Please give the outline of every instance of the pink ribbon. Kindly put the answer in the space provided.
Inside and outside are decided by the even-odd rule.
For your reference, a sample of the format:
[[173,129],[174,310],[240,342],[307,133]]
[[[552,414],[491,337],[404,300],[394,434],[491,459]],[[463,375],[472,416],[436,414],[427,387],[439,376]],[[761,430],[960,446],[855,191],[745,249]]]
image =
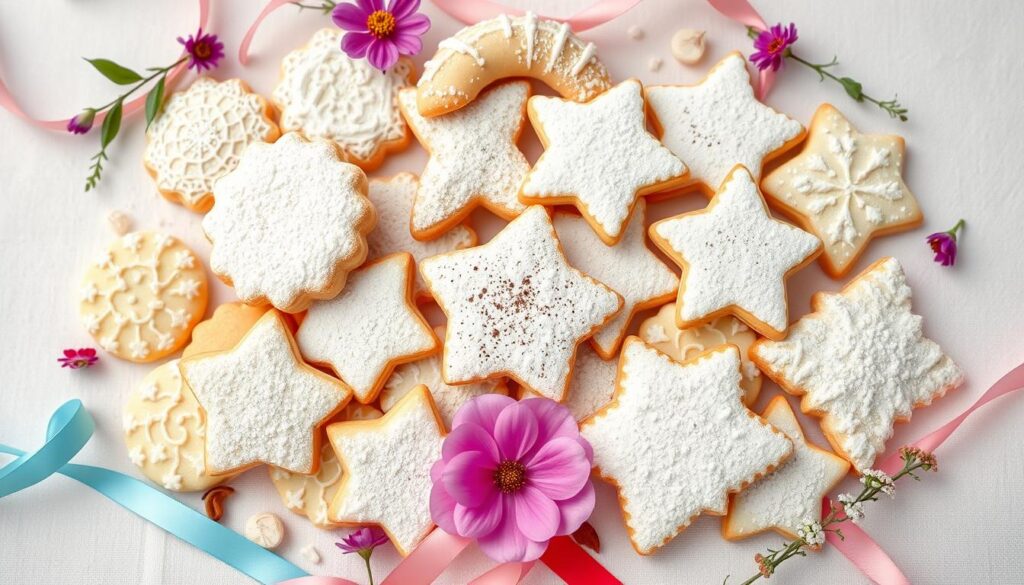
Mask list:
[[[768,29],[768,26],[759,14],[747,0],[708,0],[709,4],[719,12],[729,18],[744,25],[763,31]],[[756,94],[759,100],[763,100],[773,86],[775,78],[775,72],[769,69],[759,71],[759,82]]]
[[[832,532],[826,534],[827,541],[844,555],[860,572],[879,585],[910,585],[909,581],[895,563],[887,554],[868,534],[855,524],[851,522],[842,525],[842,531],[845,538],[840,538]],[[823,498],[822,517],[829,513],[831,503],[828,498]]]
[[307,576],[280,582],[275,585],[359,585],[359,584],[347,579],[335,577],[317,576]]
[[449,534],[443,530],[435,529],[391,572],[381,585],[402,585],[425,584],[432,583],[473,540]]
[[248,64],[249,58],[249,49],[254,36],[258,29],[266,18],[273,12],[284,5],[292,4],[295,0],[270,0],[264,7],[246,32],[239,47],[238,58],[239,62],[244,66]]

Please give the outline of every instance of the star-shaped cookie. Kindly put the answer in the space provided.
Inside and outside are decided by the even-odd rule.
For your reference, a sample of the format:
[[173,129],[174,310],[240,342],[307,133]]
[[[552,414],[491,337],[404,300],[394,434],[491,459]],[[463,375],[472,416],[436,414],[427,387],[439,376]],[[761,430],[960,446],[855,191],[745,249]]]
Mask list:
[[921,224],[923,216],[916,200],[903,181],[902,174],[905,145],[902,137],[893,135],[871,135],[859,133],[833,105],[822,104],[811,122],[808,138],[801,152],[766,176],[762,182],[765,195],[807,230],[817,235],[825,243],[821,264],[830,277],[839,278],[848,273],[873,237],[911,229]]
[[703,512],[720,515],[726,513],[728,493],[737,492],[790,457],[793,447],[787,438],[748,410],[741,402],[739,351],[732,345],[716,348],[684,363],[676,362],[634,336],[624,342],[613,400],[581,424],[581,434],[593,446],[595,471],[617,488],[633,547],[641,554],[650,554],[676,536]]
[[328,516],[331,521],[344,524],[376,523],[382,527],[402,556],[408,555],[433,527],[429,504],[431,485],[430,468],[441,457],[441,447],[445,432],[443,423],[426,387],[418,386],[381,418],[375,420],[349,421],[328,425],[327,434],[342,466],[342,481],[329,508]]
[[545,396],[557,400],[564,399],[577,346],[618,312],[624,302],[618,294],[569,265],[561,249],[550,219],[542,206],[532,206],[484,245],[427,259],[419,265],[428,287],[447,317],[442,376],[447,383],[456,384],[507,376]]
[[613,245],[621,239],[626,225],[640,196],[669,189],[685,182],[686,166],[646,130],[642,85],[638,80],[629,79],[584,104],[560,98],[536,96],[529,99],[528,110],[531,122],[546,150],[527,176],[520,189],[519,198],[526,203],[548,205],[571,204],[576,206],[594,230],[607,245]]
[[520,214],[526,207],[517,197],[519,186],[529,169],[529,163],[516,145],[525,121],[526,102],[529,95],[529,84],[524,81],[513,81],[494,86],[469,105],[455,112],[425,119],[416,106],[417,92],[413,87],[399,93],[399,103],[403,114],[419,141],[431,155],[421,175],[419,188],[413,205],[410,228],[414,237],[421,240],[433,239],[459,223],[479,204],[508,221]]
[[611,359],[616,355],[632,318],[637,312],[671,301],[679,287],[679,280],[675,273],[647,248],[645,229],[645,204],[641,200],[619,243],[613,246],[606,246],[581,217],[566,213],[556,213],[553,221],[559,241],[570,264],[610,287],[624,298],[623,310],[589,339],[601,358]]
[[921,317],[911,312],[911,291],[900,263],[892,258],[882,258],[855,278],[839,293],[818,293],[812,299],[812,312],[795,322],[785,341],[756,341],[750,351],[751,358],[763,372],[789,393],[802,396],[801,411],[822,418],[822,429],[834,450],[853,464],[860,473],[870,467],[892,433],[894,422],[910,420],[912,408],[926,405],[962,383],[962,371],[935,342],[923,336]]
[[805,134],[803,127],[796,121],[759,102],[754,96],[745,59],[739,52],[732,52],[713,67],[704,80],[693,86],[671,85],[649,86],[645,92],[652,123],[664,144],[689,166],[692,180],[699,181],[706,193],[710,194],[721,184],[735,165],[744,165],[758,179],[764,164],[797,144]]
[[[585,420],[603,406],[612,400],[617,372],[617,362],[603,359],[590,345],[580,345],[574,364],[572,376],[564,404],[570,411],[578,422]],[[521,392],[520,399],[541,396],[528,389]]]
[[737,167],[728,176],[706,209],[669,218],[655,223],[650,228],[651,239],[684,270],[677,301],[677,324],[683,328],[711,321],[725,314],[733,314],[763,336],[779,340],[789,324],[785,280],[789,275],[810,263],[821,252],[821,243],[816,237],[796,227],[772,218],[750,173],[744,167]]
[[798,538],[797,531],[807,523],[820,521],[822,510],[822,500],[848,473],[850,465],[846,460],[807,441],[798,420],[785,397],[777,396],[768,405],[762,415],[766,421],[787,435],[794,445],[793,455],[776,470],[732,497],[727,515],[722,524],[723,537],[732,540],[742,539],[769,530],[774,530],[788,538]]
[[352,389],[357,400],[365,404],[373,402],[396,365],[417,360],[432,354],[439,348],[439,342],[429,325],[416,307],[412,297],[413,261],[409,253],[397,253],[372,262],[351,273],[345,289],[334,299],[313,303],[299,328],[296,339],[302,355],[312,362],[329,366]]
[[343,383],[303,363],[290,332],[278,312],[272,310],[259,319],[235,347],[227,351],[202,354],[183,359],[178,363],[182,376],[201,406],[207,420],[205,459],[207,474],[216,475],[239,472],[262,462],[294,472],[308,474],[317,472],[320,438],[319,427],[346,405],[352,393]]

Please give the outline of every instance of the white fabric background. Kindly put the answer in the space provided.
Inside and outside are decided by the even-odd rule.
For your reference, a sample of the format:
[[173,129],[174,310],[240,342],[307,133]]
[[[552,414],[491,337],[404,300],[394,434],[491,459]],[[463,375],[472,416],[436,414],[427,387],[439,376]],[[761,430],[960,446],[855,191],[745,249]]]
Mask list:
[[[981,4],[946,0],[760,1],[756,3],[768,22],[793,20],[800,26],[800,54],[823,62],[838,54],[842,73],[861,79],[867,92],[887,99],[895,90],[910,109],[911,122],[901,125],[871,107],[853,104],[836,85],[819,85],[814,72],[789,66],[768,101],[806,124],[819,102],[833,101],[861,130],[905,135],[909,150],[905,178],[925,209],[925,227],[873,243],[859,267],[883,255],[896,255],[906,267],[926,329],[966,369],[970,384],[901,425],[890,446],[915,438],[963,410],[1001,374],[1024,359],[1021,295],[1024,203],[1019,186],[1024,130],[1020,57],[1024,4],[1007,0]],[[142,121],[128,121],[99,190],[83,194],[81,186],[98,139],[95,132],[81,139],[33,129],[3,112],[0,116],[0,441],[28,448],[39,443],[51,410],[69,398],[81,397],[98,422],[96,436],[76,460],[134,473],[121,439],[120,415],[123,396],[152,368],[104,357],[101,367],[81,373],[58,369],[55,359],[63,347],[93,344],[78,321],[74,292],[84,266],[114,238],[104,218],[114,209],[127,211],[139,229],[161,229],[182,238],[206,259],[209,251],[196,215],[161,199],[141,165]],[[1015,396],[976,414],[938,454],[943,471],[918,484],[900,486],[896,500],[869,506],[866,528],[916,583],[1020,583],[1022,513],[1015,500],[1024,486],[1024,466],[1019,447],[1024,437],[1024,396]],[[154,528],[95,493],[67,479],[56,477],[0,502],[0,582],[27,585],[68,581],[81,584],[247,582],[239,573]],[[112,0],[28,2],[0,1],[0,71],[31,113],[54,118],[109,99],[112,89],[80,57],[108,57],[138,68],[169,62],[179,53],[173,37],[193,31],[197,9],[190,0],[135,2]],[[627,15],[588,34],[616,80],[634,76],[647,83],[692,82],[730,49],[750,50],[744,31],[699,0],[647,0]],[[599,559],[626,583],[720,583],[727,574],[743,579],[754,570],[753,554],[780,541],[771,535],[731,544],[719,538],[719,520],[705,516],[653,557],[638,557],[629,545],[612,490],[602,484],[593,521],[604,547]],[[271,17],[255,41],[253,64],[242,70],[233,59],[241,36],[262,2],[217,0],[209,27],[224,39],[229,55],[217,77],[240,76],[266,96],[276,82],[279,60],[329,19],[287,7]],[[365,579],[360,560],[333,548],[340,533],[320,532],[284,508],[261,468],[233,482],[239,493],[227,502],[227,524],[238,531],[251,513],[269,510],[283,517],[289,533],[280,553],[312,571]],[[790,584],[863,583],[867,581],[834,549],[786,564],[775,579]],[[950,227],[961,215],[968,220],[959,266],[949,271],[933,264],[923,238],[929,232]],[[683,67],[670,58],[669,36],[680,26],[708,30],[709,53],[700,67]],[[811,293],[839,288],[814,265],[792,278],[789,293],[794,318],[806,312]],[[490,566],[480,553],[469,550],[438,582],[463,583]],[[459,25],[427,4],[433,23],[420,64]],[[415,144],[374,175],[421,170],[426,156]],[[704,205],[695,195],[652,206],[652,220]],[[587,1],[533,2],[543,12],[568,15]],[[385,546],[373,557],[378,576],[385,575],[398,556]],[[487,239],[502,225],[482,211],[472,218]],[[300,548],[314,543],[326,561],[313,567],[299,555]],[[559,582],[540,566],[526,580],[534,585]],[[231,292],[218,284],[211,305],[230,299]],[[631,41],[625,30],[638,24],[647,36]],[[651,56],[665,60],[660,72],[647,70]],[[762,394],[761,406],[779,390],[769,385]],[[539,149],[533,135],[525,139],[533,158]]]

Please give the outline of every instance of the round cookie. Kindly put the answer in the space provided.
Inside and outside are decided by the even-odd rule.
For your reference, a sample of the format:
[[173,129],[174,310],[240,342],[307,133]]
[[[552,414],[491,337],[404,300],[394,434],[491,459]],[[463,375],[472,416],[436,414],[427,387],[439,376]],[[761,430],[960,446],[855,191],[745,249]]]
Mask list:
[[193,327],[202,318],[208,299],[207,277],[201,263],[191,250],[174,237],[154,232],[132,232],[118,239],[86,272],[83,280],[79,307],[82,320],[89,332],[103,349],[117,357],[135,362],[151,362],[172,354],[185,344]]
[[144,166],[154,179],[161,194],[167,199],[196,212],[206,212],[213,204],[212,191],[214,183],[236,167],[244,150],[253,142],[273,142],[281,133],[273,121],[273,108],[260,96],[252,93],[243,81],[236,79],[219,82],[201,75],[187,90],[172,94],[147,130],[147,145],[143,155]]
[[341,49],[342,31],[333,27],[316,32],[306,46],[287,55],[281,64],[281,79],[271,96],[281,112],[280,123],[284,131],[300,131],[308,137],[333,140],[346,160],[368,171],[380,166],[388,154],[402,150],[409,145],[411,134],[398,109],[398,90],[412,85],[415,68],[411,60],[402,58],[386,72],[377,71],[366,59],[350,59]]

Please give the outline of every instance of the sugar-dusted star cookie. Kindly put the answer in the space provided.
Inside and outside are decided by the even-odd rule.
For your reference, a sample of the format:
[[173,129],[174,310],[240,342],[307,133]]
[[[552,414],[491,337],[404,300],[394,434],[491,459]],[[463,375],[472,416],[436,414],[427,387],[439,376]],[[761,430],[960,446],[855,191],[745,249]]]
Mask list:
[[433,527],[429,503],[431,487],[430,468],[440,457],[445,428],[425,386],[418,386],[380,419],[365,421],[352,421],[332,424],[327,427],[327,434],[341,464],[343,476],[340,486],[329,508],[329,520],[343,524],[379,523],[401,555],[408,555]]
[[375,212],[366,197],[367,179],[359,168],[341,161],[333,144],[324,140],[308,141],[296,133],[288,133],[272,144],[256,143],[246,149],[237,168],[215,184],[215,205],[202,221],[203,228],[213,245],[210,260],[211,270],[227,284],[231,285],[240,299],[249,304],[271,304],[277,309],[293,313],[305,310],[314,299],[334,298],[343,287],[348,271],[362,263],[367,253],[365,237],[375,224]]
[[689,167],[692,180],[700,183],[706,193],[712,194],[736,165],[744,165],[756,179],[760,177],[764,163],[778,156],[799,142],[805,133],[801,124],[763,104],[754,97],[745,58],[738,52],[732,52],[713,67],[704,80],[695,86],[667,85],[646,87],[645,93],[653,124],[663,143]]
[[789,325],[785,278],[810,263],[821,251],[821,243],[816,237],[796,227],[771,217],[755,182],[745,168],[737,167],[728,176],[706,209],[669,218],[655,223],[650,228],[651,240],[684,269],[677,300],[677,325],[684,328],[708,322],[727,314],[735,315],[760,334],[773,339],[780,339]]
[[701,354],[686,363],[679,363],[633,336],[624,342],[614,399],[581,425],[581,434],[593,446],[595,471],[617,488],[633,547],[641,554],[651,554],[686,528],[697,515],[705,512],[718,515],[726,513],[728,493],[735,493],[783,462],[792,453],[793,447],[788,439],[741,404],[739,351],[733,346],[723,346]]
[[447,326],[442,373],[446,383],[457,384],[507,376],[549,398],[562,401],[567,388],[576,347],[618,312],[624,302],[618,294],[569,265],[561,249],[550,219],[542,206],[532,206],[484,245],[427,259],[419,266],[428,287],[447,317]]
[[762,386],[762,377],[759,370],[749,358],[748,353],[750,347],[758,338],[757,334],[733,316],[720,317],[708,323],[686,328],[679,328],[676,323],[677,308],[674,302],[661,306],[657,314],[643,321],[639,327],[638,334],[643,340],[676,361],[683,362],[693,358],[704,351],[728,344],[735,345],[740,350],[742,379],[740,384],[744,391],[743,401],[746,406],[752,407],[756,401]]
[[291,334],[279,313],[272,310],[259,319],[237,345],[226,351],[202,354],[180,360],[179,367],[183,378],[201,405],[207,421],[205,459],[207,473],[217,475],[238,472],[264,462],[297,473],[316,473],[320,440],[319,427],[344,406],[351,396],[350,390],[342,383],[303,362]]
[[576,206],[606,245],[613,245],[620,240],[640,196],[678,186],[685,182],[686,166],[653,136],[647,131],[642,86],[638,80],[631,78],[584,104],[554,97],[534,96],[529,100],[528,109],[531,122],[546,149],[520,187],[520,199],[526,203],[550,205],[571,204]]
[[529,163],[516,145],[524,124],[526,103],[529,93],[529,83],[522,81],[513,81],[494,86],[465,108],[443,116],[427,118],[420,115],[416,105],[416,89],[407,89],[400,92],[399,101],[402,112],[417,138],[430,155],[422,174],[412,210],[410,229],[415,238],[423,240],[433,239],[460,223],[479,204],[504,219],[510,220],[526,209],[517,196],[519,186],[529,169]]
[[606,246],[581,217],[565,213],[555,213],[553,221],[559,241],[570,264],[615,290],[624,298],[623,310],[589,339],[603,359],[612,359],[617,352],[633,316],[639,311],[666,303],[674,297],[679,285],[679,280],[675,273],[647,248],[645,229],[645,204],[641,200],[618,245]]
[[[601,358],[590,344],[580,345],[574,364],[572,377],[564,404],[578,421],[583,421],[612,400],[617,372],[617,362]],[[541,396],[530,390],[523,390],[521,394],[521,399]]]
[[793,456],[774,471],[731,498],[728,513],[722,524],[723,537],[732,540],[742,539],[769,530],[774,530],[788,538],[798,538],[797,531],[806,524],[820,521],[822,510],[822,500],[848,473],[850,465],[846,460],[807,441],[798,420],[785,397],[777,396],[768,405],[762,415],[767,422],[787,435],[794,446]]
[[911,312],[911,292],[901,265],[893,258],[882,258],[851,281],[838,293],[817,293],[812,299],[812,312],[796,322],[783,341],[757,341],[751,349],[751,358],[767,375],[789,393],[802,396],[801,411],[822,418],[822,429],[834,450],[853,464],[861,472],[870,467],[892,433],[894,422],[910,420],[912,408],[926,405],[963,383],[963,372],[933,341],[923,336],[921,317]]
[[836,108],[829,104],[821,104],[812,120],[807,141],[799,154],[770,173],[761,183],[765,195],[807,230],[819,236],[824,244],[824,253],[821,257],[822,266],[829,275],[837,279],[848,273],[873,237],[910,229],[921,224],[923,216],[916,200],[902,180],[905,145],[903,137],[892,135],[869,135],[858,132]]
[[[368,260],[399,252],[409,252],[417,263],[425,258],[449,251],[468,248],[477,244],[477,234],[468,224],[468,217],[466,223],[456,225],[435,239],[428,241],[418,241],[411,235],[409,223],[414,201],[419,185],[418,177],[409,173],[400,173],[388,179],[371,179],[369,186],[369,198],[376,211],[378,219],[377,225],[367,238],[369,249]],[[423,285],[422,278],[416,273],[414,291],[417,300],[431,298]]]
[[429,325],[416,307],[412,297],[413,261],[409,253],[397,253],[374,261],[351,273],[345,289],[334,299],[313,303],[295,337],[302,355],[312,362],[329,366],[352,389],[357,400],[365,404],[373,402],[395,366],[422,358],[435,352],[441,346]]

